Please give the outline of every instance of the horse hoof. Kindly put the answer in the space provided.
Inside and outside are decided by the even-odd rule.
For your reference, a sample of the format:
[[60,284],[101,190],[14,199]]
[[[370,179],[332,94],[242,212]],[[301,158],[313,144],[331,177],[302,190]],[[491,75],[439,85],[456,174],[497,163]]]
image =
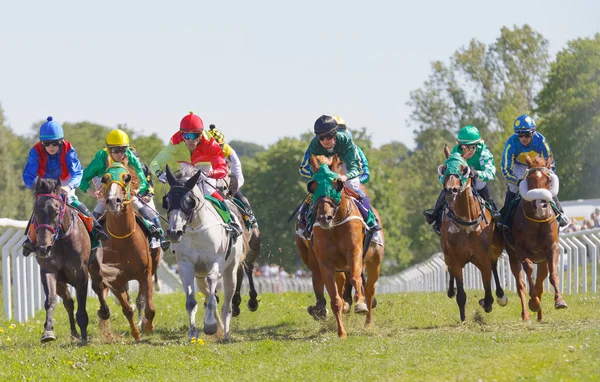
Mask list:
[[188,339],[188,341],[196,340],[198,337],[198,332],[197,328],[194,327],[189,330]]
[[453,289],[449,289],[447,293],[447,296],[452,299],[453,298],[455,297],[456,293],[456,288],[451,288]]
[[375,297],[373,297],[372,300],[372,309],[376,308],[377,305],[377,301]]
[[345,313],[349,313],[350,311],[350,304],[348,302],[344,302],[344,307],[343,305],[342,312]]
[[235,317],[239,316],[241,311],[240,310],[239,306],[233,305],[232,308],[232,316]]
[[45,343],[57,340],[53,331],[44,331],[42,336],[41,339],[41,343]]
[[355,305],[354,312],[355,313],[359,314],[366,313],[368,312],[368,308],[366,304],[367,303],[361,302],[363,303],[358,303]]
[[208,325],[206,324],[204,325],[203,332],[208,335],[214,335],[217,331],[218,326],[216,322],[213,324]]
[[259,303],[257,299],[250,299],[247,304],[248,308],[251,312],[255,312],[258,308]]
[[326,318],[328,312],[326,308],[323,308],[315,306],[309,306],[307,309],[308,313],[317,321],[321,320]]
[[568,308],[568,306],[566,302],[562,300],[560,300],[555,302],[555,309],[564,309]]
[[497,300],[498,305],[502,306],[506,306],[508,302],[508,299],[506,295],[505,295],[501,297],[497,297],[496,302]]
[[540,306],[539,299],[536,298],[534,301],[534,299],[530,299],[528,303],[529,310],[532,312],[539,312],[540,308],[541,308]]

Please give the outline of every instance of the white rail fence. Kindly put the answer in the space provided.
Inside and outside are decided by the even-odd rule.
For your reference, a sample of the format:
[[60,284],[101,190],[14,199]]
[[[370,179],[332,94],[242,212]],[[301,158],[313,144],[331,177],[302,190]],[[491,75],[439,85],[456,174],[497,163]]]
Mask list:
[[[4,305],[4,316],[9,319],[13,318],[18,322],[25,322],[43,307],[45,297],[40,280],[39,269],[35,256],[23,257],[21,253],[26,222],[0,218],[0,245],[2,249],[2,274]],[[597,292],[598,284],[597,276],[600,246],[600,228],[560,235],[559,244],[561,252],[559,273],[561,293],[570,294],[575,293]],[[447,291],[449,277],[442,253],[437,253],[426,261],[411,267],[393,276],[382,276],[377,283],[377,293],[430,292]],[[254,278],[257,293],[312,292],[312,282],[310,278]],[[162,262],[158,272],[161,285],[161,293],[170,293],[181,289],[181,283],[177,274],[170,269],[166,263]],[[504,290],[515,291],[517,286],[510,270],[507,254],[504,252],[498,263],[499,278]],[[474,265],[468,264],[463,271],[465,289],[483,289],[480,272]],[[247,295],[249,287],[246,278],[242,285],[242,294]],[[130,282],[131,291],[137,290],[137,282]],[[88,296],[96,297],[89,286]],[[545,289],[549,290],[549,280],[545,281]]]

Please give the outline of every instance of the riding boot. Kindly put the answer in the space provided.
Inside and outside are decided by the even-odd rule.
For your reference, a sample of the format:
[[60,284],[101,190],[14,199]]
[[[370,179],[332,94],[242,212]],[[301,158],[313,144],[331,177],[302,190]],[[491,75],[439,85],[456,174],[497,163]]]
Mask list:
[[149,227],[152,237],[159,239],[162,237],[162,229],[159,220],[157,225],[155,221],[156,216],[155,212],[147,206],[145,205],[138,209],[138,213],[146,220],[151,223]]
[[251,228],[257,228],[258,224],[249,202],[247,198],[238,190],[235,194],[234,197],[238,200],[243,203],[244,207],[243,215],[245,221],[246,221],[250,224]]
[[557,196],[553,196],[553,200],[556,205],[556,209],[557,208],[560,215],[559,225],[563,228],[568,226],[571,224],[571,220],[566,216],[560,203]]
[[427,210],[423,211],[427,224],[432,224],[437,221],[437,216],[440,215],[441,211],[442,211],[445,204],[445,194],[444,190],[442,190],[439,195],[436,201],[434,208],[432,209]]
[[88,208],[80,200],[79,203],[73,203],[73,206],[77,208],[80,212],[84,214],[84,215],[93,219],[93,223],[92,234],[94,236],[100,240],[108,240],[108,235],[106,234],[96,218]]
[[486,202],[489,203],[492,208],[491,212],[492,216],[492,221],[497,222],[500,218],[500,214],[498,210],[497,206],[495,202],[491,196],[486,184],[482,189],[478,190],[477,191]]
[[507,190],[504,203],[502,210],[502,213],[498,222],[497,221],[497,226],[507,231],[511,230],[510,229],[510,225],[511,211],[511,201],[515,198],[517,194]]
[[26,238],[22,245],[23,250],[22,251],[23,256],[27,257],[28,256],[33,252],[37,251],[36,250],[35,246],[31,241],[28,235],[29,229],[31,224],[33,220],[33,216],[32,216],[29,221],[25,230],[25,236]]
[[161,227],[160,230],[161,234],[160,239],[160,245],[163,251],[167,251],[169,249],[171,242],[167,240],[162,229],[160,222],[159,216],[157,215],[153,220],[154,226],[157,227]]

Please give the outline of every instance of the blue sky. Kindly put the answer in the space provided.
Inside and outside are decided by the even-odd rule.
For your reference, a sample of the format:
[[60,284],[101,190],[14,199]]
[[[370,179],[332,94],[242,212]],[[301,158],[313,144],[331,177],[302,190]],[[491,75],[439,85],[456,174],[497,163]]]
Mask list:
[[428,77],[432,60],[445,60],[457,49],[475,38],[486,43],[494,42],[502,26],[529,24],[549,40],[551,54],[555,54],[571,39],[591,36],[600,30],[600,2],[596,1],[411,1],[251,1],[100,1],[13,1],[3,4],[0,13],[0,102],[9,126],[19,134],[29,133],[31,125],[51,115],[60,122],[90,121],[111,127],[122,124],[144,133],[156,133],[166,141],[178,128],[180,119],[191,109],[201,116],[206,124],[214,123],[223,130],[228,140],[245,140],[269,146],[283,136],[296,136],[311,129],[314,122],[321,114],[337,114],[346,119],[350,128],[367,126],[376,146],[395,140],[413,147],[413,132],[405,125],[411,109],[405,105],[411,91],[419,88]]

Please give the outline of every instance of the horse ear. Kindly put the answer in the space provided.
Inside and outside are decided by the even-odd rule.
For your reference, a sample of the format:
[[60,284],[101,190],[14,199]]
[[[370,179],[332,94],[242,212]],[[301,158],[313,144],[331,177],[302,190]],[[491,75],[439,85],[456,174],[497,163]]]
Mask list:
[[108,174],[105,174],[101,179],[101,183],[106,184],[108,181],[108,176],[109,178]]
[[443,176],[445,173],[447,169],[447,165],[446,164],[438,166],[438,174],[439,176]]
[[312,194],[316,191],[318,185],[316,181],[314,180],[312,180],[308,182],[307,187],[307,191]]
[[198,170],[191,178],[187,180],[185,184],[185,188],[191,189],[195,188],[194,187],[197,183],[199,179],[202,174],[202,170]]
[[449,157],[451,153],[450,154],[450,150],[447,144],[444,144],[444,151],[443,149],[445,157],[447,158]]
[[547,168],[552,169],[553,165],[553,155],[549,155],[548,159],[547,157],[546,166]]
[[338,178],[339,179],[335,179],[333,182],[334,187],[337,192],[341,192],[344,187],[344,183]]
[[340,161],[338,154],[334,154],[334,155],[331,162],[330,169],[334,172],[338,172],[338,169]]
[[529,167],[532,167],[533,165],[533,163],[531,157],[528,156],[524,159],[526,159],[526,162]]
[[56,193],[58,194],[60,190],[62,185],[61,182],[60,177],[57,177],[55,180],[54,193]]
[[166,165],[166,174],[167,180],[170,186],[171,185],[176,184],[176,181],[174,176],[169,167],[169,165]]
[[462,164],[460,166],[460,171],[462,175],[466,177],[469,173],[470,169],[469,170],[469,166],[466,166]]
[[126,174],[123,178],[123,180],[125,183],[129,183],[132,179],[132,176],[130,174]]

